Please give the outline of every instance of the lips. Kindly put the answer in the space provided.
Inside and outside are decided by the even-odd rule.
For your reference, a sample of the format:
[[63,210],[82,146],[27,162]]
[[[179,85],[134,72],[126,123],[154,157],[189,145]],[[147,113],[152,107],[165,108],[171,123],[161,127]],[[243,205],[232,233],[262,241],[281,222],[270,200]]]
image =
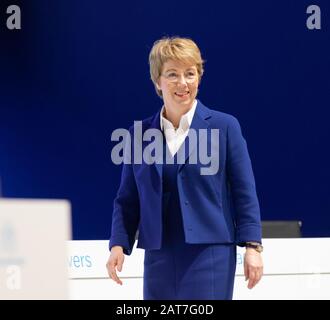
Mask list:
[[190,92],[188,91],[184,91],[186,92],[177,92],[174,94],[180,97],[184,97],[188,96]]

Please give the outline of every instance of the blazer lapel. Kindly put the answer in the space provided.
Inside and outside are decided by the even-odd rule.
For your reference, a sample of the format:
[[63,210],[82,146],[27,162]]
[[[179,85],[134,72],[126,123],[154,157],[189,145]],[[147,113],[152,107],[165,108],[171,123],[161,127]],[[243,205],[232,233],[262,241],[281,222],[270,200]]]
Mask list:
[[[183,167],[189,158],[194,153],[198,152],[197,144],[199,143],[199,130],[202,129],[207,129],[209,126],[209,122],[205,120],[211,117],[211,116],[207,108],[198,100],[195,112],[189,130],[194,130],[196,134],[196,145],[195,143],[190,146],[189,145],[189,133],[185,139],[184,144],[185,151],[187,150],[189,151],[185,153],[185,159],[184,163],[180,164],[179,167],[178,171],[182,170]],[[198,159],[198,154],[194,156]]]
[[[183,167],[193,152],[198,152],[197,143],[198,145],[199,131],[201,129],[205,129],[209,128],[209,122],[206,120],[211,117],[210,113],[208,108],[203,105],[198,99],[197,104],[195,112],[189,130],[194,130],[196,134],[197,144],[193,144],[189,149],[189,134],[186,138],[183,144],[184,144],[185,150],[189,150],[184,154],[184,163],[179,165],[178,171],[182,170]],[[158,129],[161,133],[160,122],[160,109],[155,115],[151,122],[150,129]],[[157,158],[155,162],[150,166],[155,168],[160,178],[162,178],[162,173],[163,167],[162,163],[164,158],[159,159]],[[147,145],[152,142],[147,141],[143,141],[143,146],[142,150],[144,150]],[[198,155],[196,155],[196,159],[198,159]]]
[[[163,156],[162,154],[154,161],[156,162],[149,166],[154,167],[155,167],[160,178],[162,177],[162,171],[163,167],[162,164],[163,160]],[[161,133],[160,122],[160,110],[159,110],[154,117],[151,124],[149,128],[152,129],[156,129],[160,131]],[[143,151],[145,147],[146,146],[152,142],[147,141],[149,142],[143,142]],[[161,145],[161,150],[163,150],[163,145]]]

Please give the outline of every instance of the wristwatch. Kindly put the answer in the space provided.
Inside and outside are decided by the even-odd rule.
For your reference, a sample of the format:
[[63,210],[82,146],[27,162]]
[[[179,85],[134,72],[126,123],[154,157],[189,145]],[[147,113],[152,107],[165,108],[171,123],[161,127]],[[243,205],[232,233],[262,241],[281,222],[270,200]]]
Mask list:
[[252,248],[256,250],[256,251],[260,253],[263,252],[263,247],[260,243],[256,242],[246,242],[245,244],[246,248]]

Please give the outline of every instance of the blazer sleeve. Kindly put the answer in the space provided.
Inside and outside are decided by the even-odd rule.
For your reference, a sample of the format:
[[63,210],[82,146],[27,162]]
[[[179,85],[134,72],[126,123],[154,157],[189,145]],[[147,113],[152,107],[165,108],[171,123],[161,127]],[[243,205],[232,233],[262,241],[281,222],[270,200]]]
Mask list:
[[244,245],[245,242],[250,241],[254,241],[261,242],[261,228],[260,209],[256,191],[255,181],[250,158],[249,155],[246,142],[242,134],[240,125],[237,119],[231,116],[228,127],[227,136],[227,141],[228,147],[227,152],[227,165],[229,177],[229,182],[231,189],[232,200],[235,212],[236,236],[236,241],[238,245]]
[[[113,246],[118,245],[123,247],[123,252],[127,255],[131,254],[135,241],[135,236],[137,231],[140,218],[140,206],[138,192],[132,164],[128,163],[124,163],[122,169],[121,180],[117,195],[114,201],[114,206],[112,218],[111,234],[109,244],[109,251]],[[124,150],[127,150],[126,146]]]

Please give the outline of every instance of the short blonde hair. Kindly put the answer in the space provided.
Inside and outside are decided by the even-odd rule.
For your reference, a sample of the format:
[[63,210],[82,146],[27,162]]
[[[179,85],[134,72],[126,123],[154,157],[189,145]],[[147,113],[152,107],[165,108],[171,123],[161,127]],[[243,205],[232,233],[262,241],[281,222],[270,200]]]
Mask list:
[[191,63],[195,65],[197,69],[200,81],[204,71],[203,66],[204,61],[201,56],[201,53],[198,47],[194,41],[188,38],[176,37],[165,37],[155,42],[150,52],[149,57],[150,75],[155,87],[157,94],[162,98],[162,92],[158,89],[156,85],[162,72],[163,67],[164,63],[170,60],[174,60],[179,61],[185,63]]

